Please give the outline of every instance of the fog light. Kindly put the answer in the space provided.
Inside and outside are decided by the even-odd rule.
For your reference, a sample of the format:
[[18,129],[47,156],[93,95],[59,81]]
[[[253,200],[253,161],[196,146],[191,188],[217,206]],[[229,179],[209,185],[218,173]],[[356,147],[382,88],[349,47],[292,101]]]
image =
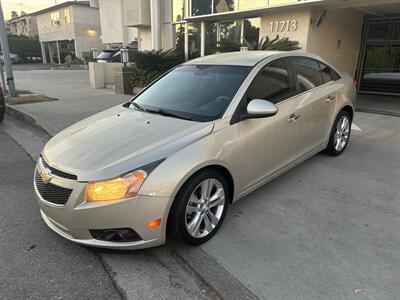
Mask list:
[[97,229],[89,230],[94,239],[111,242],[131,242],[138,241],[142,240],[140,236],[132,229],[128,228],[118,228],[116,229]]

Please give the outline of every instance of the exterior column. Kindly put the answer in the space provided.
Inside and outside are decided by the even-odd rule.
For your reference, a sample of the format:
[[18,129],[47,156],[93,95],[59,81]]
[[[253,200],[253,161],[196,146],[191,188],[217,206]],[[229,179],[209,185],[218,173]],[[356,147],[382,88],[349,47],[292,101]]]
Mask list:
[[45,47],[45,43],[43,42],[40,43],[41,45],[42,61],[43,64],[47,64],[47,60]]
[[185,27],[184,42],[185,61],[188,61],[189,59],[189,38],[188,23],[185,23]]
[[50,64],[54,64],[53,56],[54,54],[54,48],[51,42],[48,43],[49,54],[50,60]]
[[[221,26],[220,22],[217,22],[217,43],[218,47],[219,45],[221,38]],[[217,48],[217,51],[215,52],[220,53],[219,49],[218,51],[219,48]]]
[[61,59],[60,50],[59,41],[56,41],[57,54],[58,60],[58,64],[61,64]]
[[202,21],[201,24],[201,37],[200,50],[202,58],[204,55],[205,57],[205,46],[206,30],[205,21]]
[[160,50],[162,48],[161,31],[161,5],[160,0],[150,0],[151,12],[151,28],[152,44],[152,48],[156,50]]

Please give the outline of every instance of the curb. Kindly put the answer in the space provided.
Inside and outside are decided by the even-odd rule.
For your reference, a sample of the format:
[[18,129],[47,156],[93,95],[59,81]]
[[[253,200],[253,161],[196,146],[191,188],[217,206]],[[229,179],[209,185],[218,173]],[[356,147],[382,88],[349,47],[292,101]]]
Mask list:
[[7,113],[15,117],[24,122],[28,123],[29,125],[33,126],[39,130],[40,130],[50,137],[52,137],[52,135],[36,121],[36,120],[26,113],[10,105],[7,105],[6,108],[6,113]]
[[384,110],[371,109],[371,108],[356,107],[355,111],[358,112],[370,113],[384,115],[398,117],[400,117],[400,113],[393,112]]

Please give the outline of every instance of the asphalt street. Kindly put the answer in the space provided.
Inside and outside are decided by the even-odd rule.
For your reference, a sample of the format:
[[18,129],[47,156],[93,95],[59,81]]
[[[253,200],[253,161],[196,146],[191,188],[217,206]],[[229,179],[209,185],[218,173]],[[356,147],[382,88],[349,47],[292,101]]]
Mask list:
[[121,299],[121,295],[115,286],[99,256],[90,252],[85,248],[73,244],[54,234],[44,226],[36,204],[32,184],[32,176],[34,168],[34,164],[31,158],[17,143],[0,129],[0,202],[1,206],[0,215],[0,298],[5,299],[98,299]]
[[220,297],[185,262],[175,251],[168,247],[162,247],[140,251],[108,251],[100,249],[86,248],[70,242],[60,237],[49,229],[41,218],[34,194],[32,179],[34,164],[48,137],[44,132],[8,115],[6,121],[0,126],[0,203],[3,208],[0,212],[0,299],[149,299],[216,299]]

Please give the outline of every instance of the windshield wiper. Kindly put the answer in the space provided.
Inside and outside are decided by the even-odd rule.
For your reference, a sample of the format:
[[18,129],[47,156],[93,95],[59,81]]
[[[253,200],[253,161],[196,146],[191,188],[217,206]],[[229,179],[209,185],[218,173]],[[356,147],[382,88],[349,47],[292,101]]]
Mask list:
[[137,103],[133,101],[130,103],[136,108],[141,111],[146,111],[146,109],[142,107],[142,106]]
[[144,110],[150,113],[152,113],[159,114],[163,116],[167,116],[181,119],[188,120],[192,121],[192,118],[180,115],[181,114],[176,114],[169,111],[164,110],[160,108],[161,109],[152,110],[148,109]]

